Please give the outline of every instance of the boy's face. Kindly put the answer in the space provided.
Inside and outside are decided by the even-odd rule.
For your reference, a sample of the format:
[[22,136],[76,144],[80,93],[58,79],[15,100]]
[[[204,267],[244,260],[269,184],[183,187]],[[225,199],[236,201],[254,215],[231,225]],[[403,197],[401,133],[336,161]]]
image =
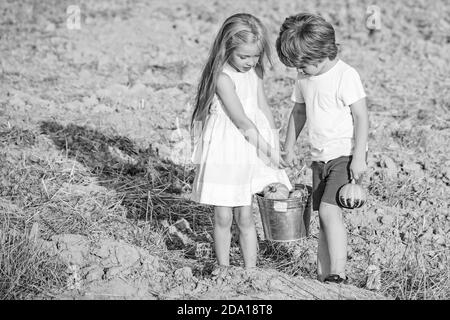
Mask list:
[[326,59],[322,61],[315,64],[304,64],[297,68],[297,72],[304,76],[308,77],[309,76],[315,76],[321,74],[323,69],[327,62]]
[[248,72],[251,68],[255,67],[260,57],[261,53],[259,48],[256,43],[248,43],[237,46],[233,51],[229,58],[228,62],[236,71],[241,72]]

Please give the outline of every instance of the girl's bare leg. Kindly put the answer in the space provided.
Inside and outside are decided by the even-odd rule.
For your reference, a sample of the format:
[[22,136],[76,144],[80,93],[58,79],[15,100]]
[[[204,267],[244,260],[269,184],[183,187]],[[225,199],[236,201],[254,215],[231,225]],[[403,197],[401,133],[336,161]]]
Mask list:
[[231,241],[231,228],[233,216],[231,207],[224,207],[216,206],[214,209],[214,234],[213,232],[215,252],[218,264],[224,266],[229,266],[230,245]]
[[243,256],[245,268],[252,268],[256,266],[257,254],[257,237],[255,225],[252,212],[252,206],[241,206],[235,214],[235,220],[238,226],[239,230],[239,241],[241,249]]

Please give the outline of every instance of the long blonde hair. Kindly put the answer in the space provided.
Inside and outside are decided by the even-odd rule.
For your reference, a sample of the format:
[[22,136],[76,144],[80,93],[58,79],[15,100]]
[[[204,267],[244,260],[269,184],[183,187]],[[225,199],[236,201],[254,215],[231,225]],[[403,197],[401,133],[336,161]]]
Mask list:
[[248,43],[256,43],[262,52],[255,68],[259,74],[264,75],[264,58],[265,56],[272,65],[271,52],[266,29],[259,19],[249,14],[243,13],[239,13],[231,16],[226,19],[219,31],[210,50],[208,59],[203,69],[198,86],[191,122],[192,129],[195,121],[199,121],[204,122],[215,93],[218,76],[234,49],[243,44]]

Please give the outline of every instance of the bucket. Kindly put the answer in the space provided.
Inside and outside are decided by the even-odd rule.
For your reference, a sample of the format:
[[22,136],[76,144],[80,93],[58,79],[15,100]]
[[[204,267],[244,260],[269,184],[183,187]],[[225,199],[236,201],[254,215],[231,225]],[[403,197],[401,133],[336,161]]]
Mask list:
[[273,241],[293,241],[298,240],[309,235],[309,229],[311,213],[311,187],[303,184],[295,184],[295,189],[307,189],[309,195],[302,198],[292,198],[280,200],[270,199],[264,198],[261,192],[256,194],[256,195],[264,231],[265,239]]

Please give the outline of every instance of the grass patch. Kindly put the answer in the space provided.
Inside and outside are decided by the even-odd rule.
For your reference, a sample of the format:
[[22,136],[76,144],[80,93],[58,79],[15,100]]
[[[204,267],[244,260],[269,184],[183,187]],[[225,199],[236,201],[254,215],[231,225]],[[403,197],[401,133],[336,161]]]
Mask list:
[[0,299],[5,300],[32,299],[39,295],[42,298],[51,298],[58,290],[64,286],[67,277],[65,265],[54,258],[50,257],[39,245],[25,235],[16,233],[12,235],[10,226],[7,222],[7,216],[8,212],[2,212],[0,230]]

